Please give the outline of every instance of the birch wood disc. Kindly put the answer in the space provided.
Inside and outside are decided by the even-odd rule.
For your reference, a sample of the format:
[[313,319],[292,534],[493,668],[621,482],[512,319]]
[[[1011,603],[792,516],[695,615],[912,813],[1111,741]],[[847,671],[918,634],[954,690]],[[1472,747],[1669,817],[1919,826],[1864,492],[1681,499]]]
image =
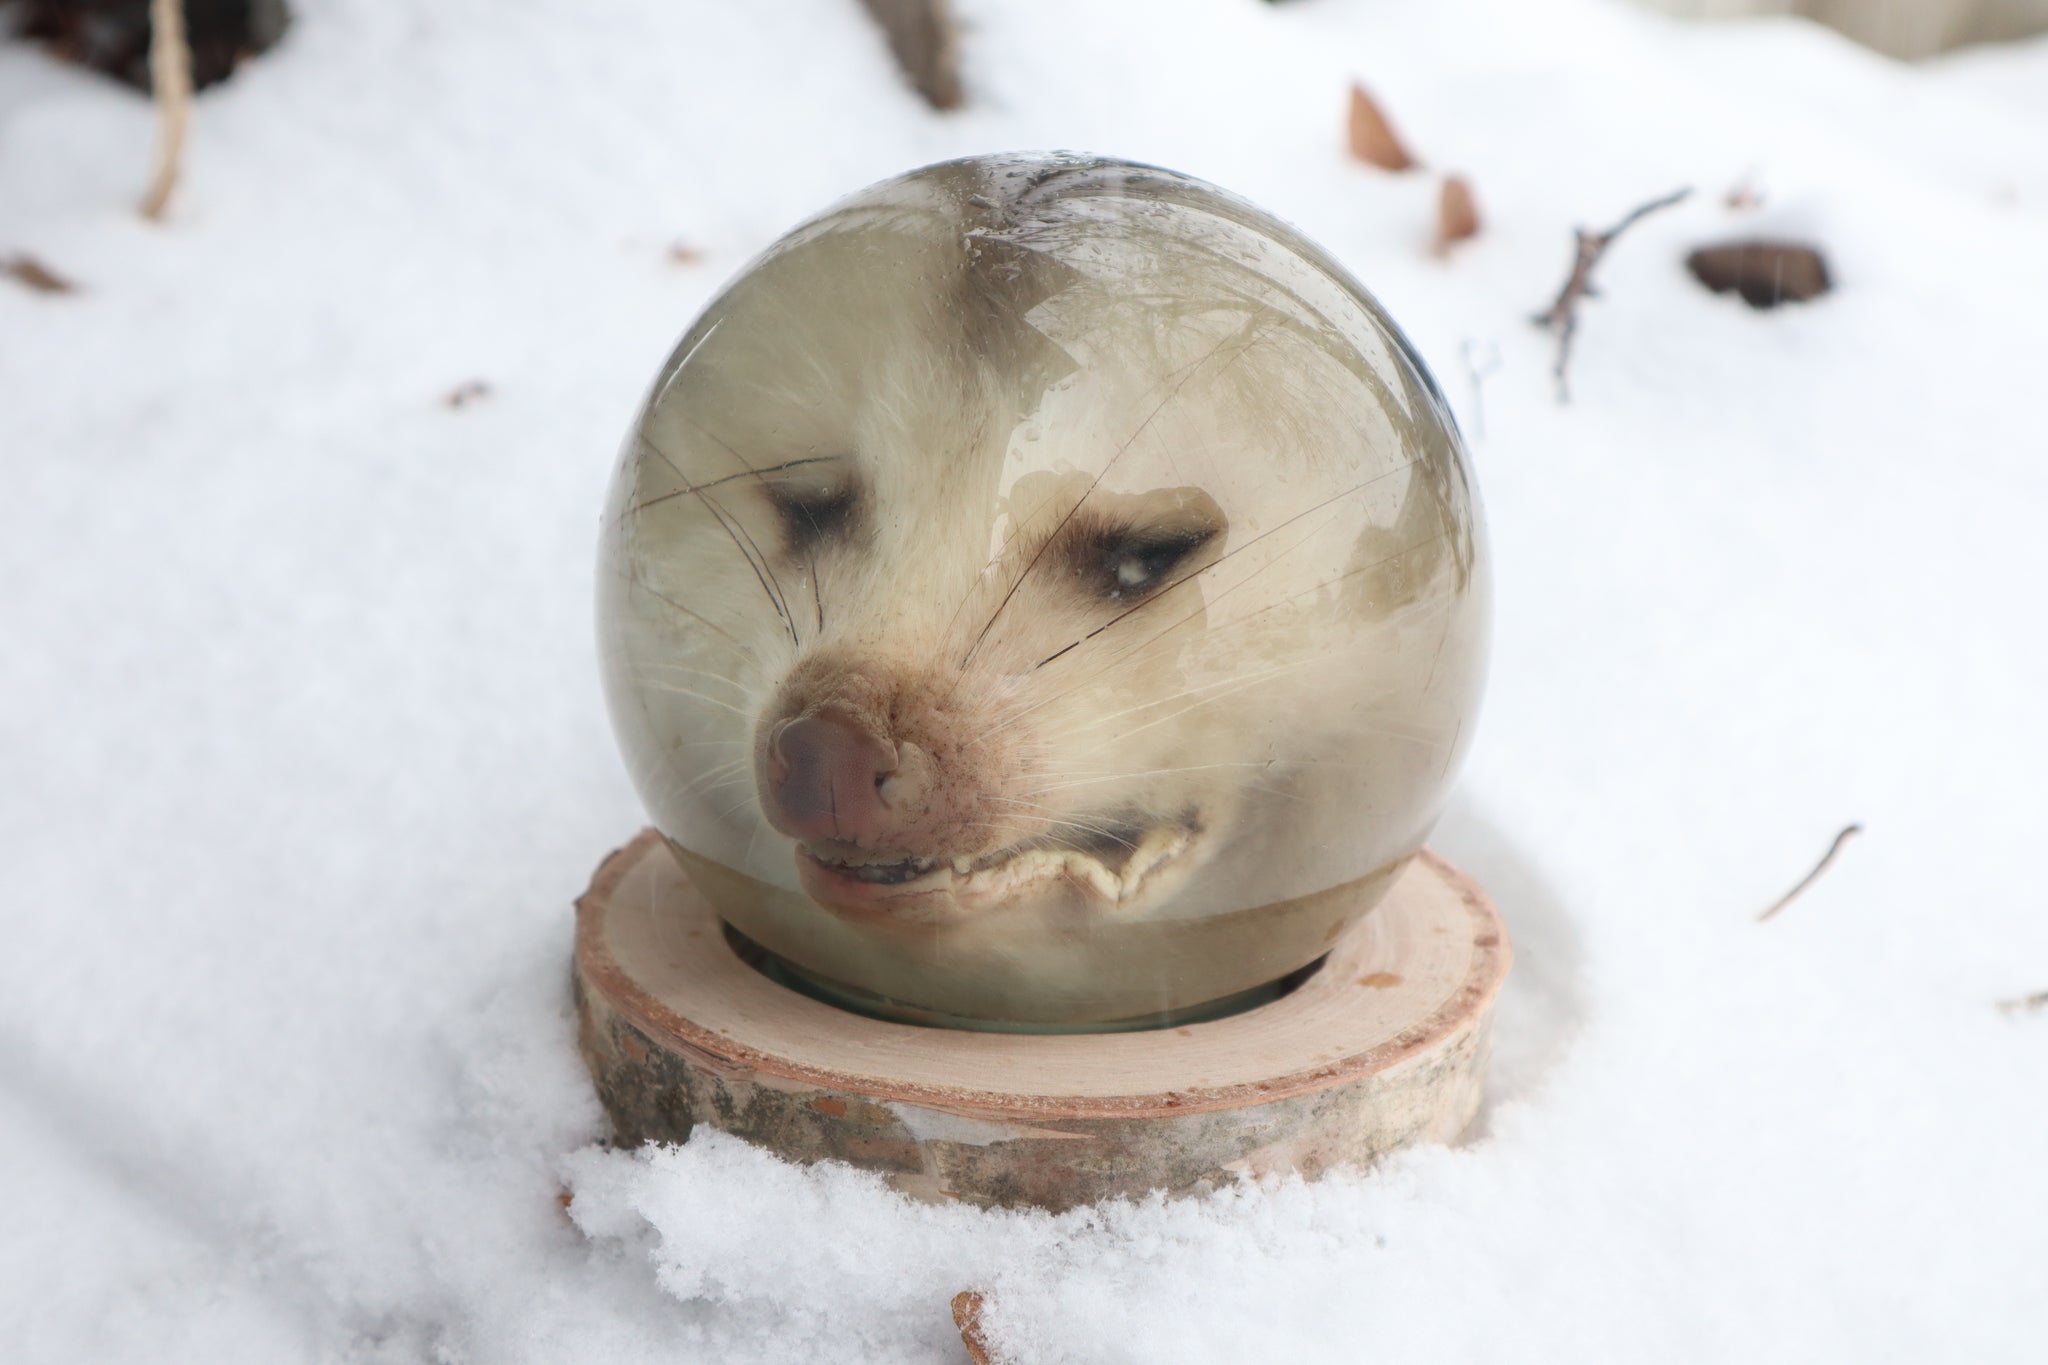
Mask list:
[[1365,1163],[1408,1143],[1454,1139],[1478,1110],[1494,1000],[1512,959],[1503,926],[1483,890],[1429,851],[1411,862],[1379,905],[1339,938],[1321,969],[1282,999],[1220,1020],[1146,1032],[1050,1035],[965,1032],[881,1021],[840,1010],[773,982],[737,956],[716,916],[651,829],[605,860],[578,906],[575,976],[582,1051],[621,1142],[681,1142],[702,1122],[801,1162],[831,1157],[884,1173],[896,1187],[921,1197],[1060,1209],[1117,1195],[1202,1192],[1241,1173],[1318,1172],[1341,1163]]

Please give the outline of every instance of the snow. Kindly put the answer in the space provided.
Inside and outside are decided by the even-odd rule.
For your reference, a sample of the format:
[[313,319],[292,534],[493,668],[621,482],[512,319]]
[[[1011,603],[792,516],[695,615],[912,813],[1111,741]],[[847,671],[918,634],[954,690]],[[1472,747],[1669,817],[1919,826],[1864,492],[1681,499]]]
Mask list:
[[[951,1294],[985,1289],[991,1338],[1016,1361],[2037,1361],[2048,1347],[2048,1016],[1994,1008],[2048,985],[2040,853],[2048,461],[2037,386],[2048,330],[2048,44],[2037,41],[1904,68],[1789,20],[1694,28],[1592,0],[967,2],[970,110],[941,119],[907,94],[853,3],[307,4],[283,47],[200,99],[187,179],[165,227],[136,218],[152,129],[143,101],[18,45],[0,47],[0,254],[26,250],[82,287],[48,296],[0,281],[0,773],[6,950],[0,953],[0,1337],[10,1361],[960,1361]],[[946,155],[1031,145],[1081,147],[1174,165],[1257,200],[1331,247],[1403,321],[1472,431],[1497,554],[1498,644],[1482,737],[1439,846],[1494,890],[1519,946],[1481,1131],[1358,1175],[1051,1216],[913,1206],[856,1172],[794,1169],[714,1134],[667,1152],[613,1153],[573,1046],[566,986],[570,898],[640,819],[602,718],[588,615],[597,510],[615,445],[659,359],[718,282],[790,224],[864,183]],[[1767,314],[1697,288],[1678,263],[1694,244],[1754,232],[1810,234],[1831,254],[1837,293]],[[1486,230],[1445,262],[1428,254],[1436,182],[1347,163],[1340,122],[1351,79],[1364,79],[1422,159],[1472,179]],[[1622,238],[1583,317],[1569,407],[1553,399],[1549,338],[1526,323],[1562,280],[1571,233],[1688,183],[1699,193]],[[1866,833],[1770,924],[1752,922],[1855,819]],[[1754,214],[1721,203],[1745,178],[1765,195]],[[474,379],[490,393],[454,411],[442,396]],[[1501,363],[1475,387],[1466,343]]]

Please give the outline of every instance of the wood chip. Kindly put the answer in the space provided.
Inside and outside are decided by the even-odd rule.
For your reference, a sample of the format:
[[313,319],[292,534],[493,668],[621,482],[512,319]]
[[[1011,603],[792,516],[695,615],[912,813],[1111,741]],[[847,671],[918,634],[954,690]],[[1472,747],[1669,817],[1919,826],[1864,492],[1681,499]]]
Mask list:
[[1350,154],[1356,159],[1389,171],[1405,171],[1417,165],[1383,113],[1361,85],[1355,83],[1351,86],[1348,126],[1348,143]]
[[68,279],[58,274],[35,258],[26,254],[17,254],[0,262],[0,271],[31,289],[43,293],[65,294],[75,292],[77,287]]
[[1826,262],[1818,250],[1806,244],[1748,239],[1700,248],[1687,257],[1687,267],[1698,281],[1715,292],[1736,291],[1752,308],[1771,309],[1785,302],[1805,302],[1828,292],[1832,286]]
[[950,1303],[954,1321],[973,1365],[992,1365],[994,1358],[989,1351],[981,1323],[981,1317],[984,1301],[983,1295],[977,1291],[967,1290],[956,1294]]
[[1438,255],[1446,255],[1454,243],[1474,237],[1480,229],[1480,222],[1473,193],[1468,182],[1462,176],[1452,175],[1444,179],[1440,192],[1437,236],[1435,249]]

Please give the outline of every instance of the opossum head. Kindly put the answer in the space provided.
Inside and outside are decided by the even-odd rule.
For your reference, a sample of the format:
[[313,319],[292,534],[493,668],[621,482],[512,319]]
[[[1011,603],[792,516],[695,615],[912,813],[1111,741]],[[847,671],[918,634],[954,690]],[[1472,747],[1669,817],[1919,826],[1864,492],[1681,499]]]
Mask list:
[[[1420,842],[1476,683],[1471,506],[1434,392],[1389,358],[1401,345],[1319,262],[1298,263],[1281,289],[1227,200],[1194,214],[1157,187],[1058,174],[1002,178],[956,164],[866,195],[786,239],[717,301],[678,349],[629,444],[611,516],[617,575],[607,582],[612,703],[658,821],[701,854],[803,892],[843,918],[935,925],[1022,909],[1073,914],[1202,914],[1355,877]],[[1378,814],[1385,838],[1346,839]]]

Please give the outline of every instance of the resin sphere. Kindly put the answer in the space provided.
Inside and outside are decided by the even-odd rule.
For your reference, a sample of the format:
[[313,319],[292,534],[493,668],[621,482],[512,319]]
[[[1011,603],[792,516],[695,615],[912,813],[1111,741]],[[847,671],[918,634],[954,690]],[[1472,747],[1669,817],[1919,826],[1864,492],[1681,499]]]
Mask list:
[[604,521],[598,626],[608,700],[623,752],[654,821],[742,945],[818,994],[898,1017],[988,1027],[1129,1027],[1223,1010],[1314,962],[1376,900],[1431,830],[1472,727],[1486,656],[1488,594],[1479,507],[1460,440],[1441,394],[1397,328],[1341,266],[1291,228],[1215,187],[1155,168],[1087,157],[1019,155],[946,162],[867,189],[785,236],[707,307],[662,369],[625,446]]

